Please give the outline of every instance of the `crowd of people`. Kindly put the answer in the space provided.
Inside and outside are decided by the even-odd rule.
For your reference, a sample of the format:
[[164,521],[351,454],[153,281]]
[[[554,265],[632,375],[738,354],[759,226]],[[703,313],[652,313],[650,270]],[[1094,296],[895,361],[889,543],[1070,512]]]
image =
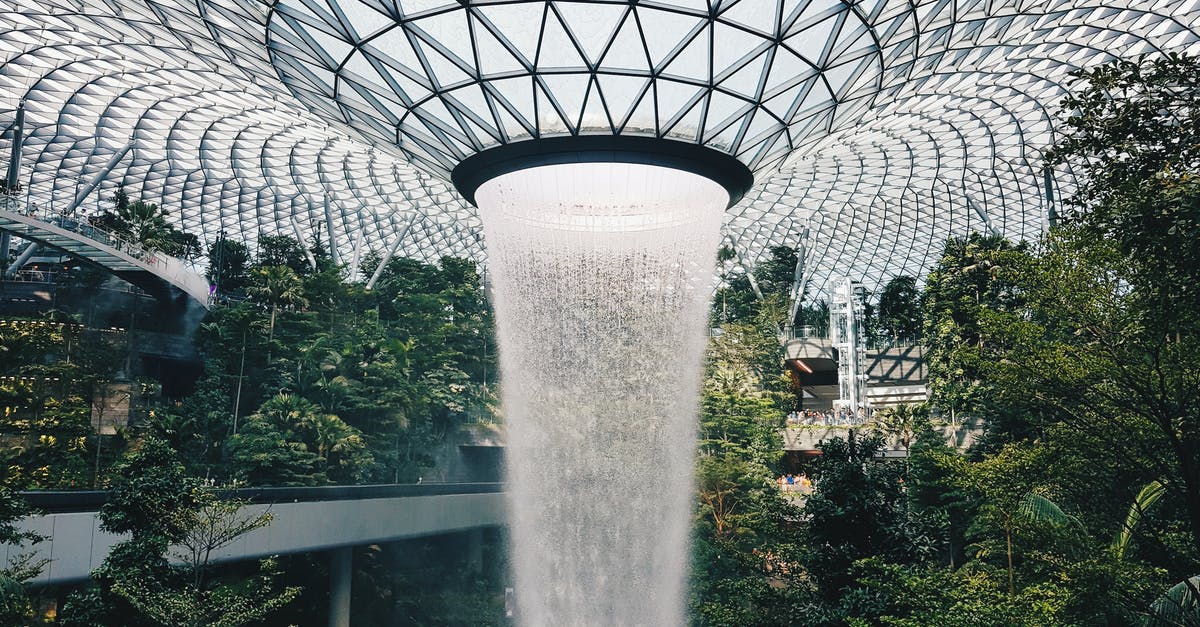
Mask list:
[[860,426],[866,422],[866,413],[861,409],[856,413],[847,408],[820,411],[810,410],[791,411],[787,416],[787,426]]
[[776,480],[782,492],[792,492],[804,494],[811,494],[813,490],[813,483],[809,477],[804,473],[797,475],[790,474],[782,475]]

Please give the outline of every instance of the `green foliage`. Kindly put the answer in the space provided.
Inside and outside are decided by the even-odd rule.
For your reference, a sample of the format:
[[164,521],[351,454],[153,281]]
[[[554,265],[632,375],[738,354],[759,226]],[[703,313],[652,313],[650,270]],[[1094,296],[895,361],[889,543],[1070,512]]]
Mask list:
[[920,336],[923,317],[921,309],[921,294],[917,287],[917,281],[915,277],[902,275],[893,277],[881,290],[878,303],[878,320],[881,327],[894,341],[913,340]]
[[1192,627],[1200,624],[1200,576],[1194,576],[1173,586],[1151,604],[1149,615],[1140,623],[1144,627],[1160,627],[1177,626]]
[[2,458],[8,484],[23,488],[73,488],[92,487],[94,478],[95,444],[91,422],[93,396],[97,386],[111,379],[121,361],[118,357],[123,343],[114,335],[87,330],[73,321],[52,314],[45,319],[30,320],[14,319],[0,321],[0,432],[5,438],[7,447]]
[[248,247],[242,242],[228,238],[223,235],[210,243],[207,250],[208,265],[205,276],[210,283],[216,286],[220,292],[229,294],[236,293],[244,287],[249,281],[248,271],[251,257]]
[[[92,576],[96,586],[75,592],[64,606],[61,621],[67,625],[90,625],[103,624],[181,626],[255,624],[293,599],[300,591],[294,588],[276,589],[274,564],[268,560],[254,577],[229,579],[209,577],[209,555],[249,531],[268,525],[270,514],[243,513],[244,503],[223,500],[212,490],[189,476],[166,441],[146,438],[117,465],[109,485],[109,498],[98,513],[102,529],[111,533],[128,533],[129,539],[117,544]],[[181,566],[168,565],[168,549],[173,545],[181,547]]]
[[1131,504],[1117,537],[1113,543],[1113,551],[1118,560],[1123,559],[1128,551],[1135,533],[1144,515],[1165,493],[1165,487],[1160,481],[1156,480],[1145,485],[1138,493]]
[[169,223],[167,213],[155,204],[131,199],[123,189],[118,189],[111,199],[114,208],[91,218],[91,223],[113,233],[150,251],[159,251],[172,256],[187,259],[194,259],[201,253],[199,240],[195,235],[183,232]]
[[809,547],[806,566],[825,599],[832,601],[847,593],[854,583],[852,567],[857,560],[878,556],[901,562],[919,562],[933,559],[943,550],[938,521],[910,507],[905,490],[902,465],[879,461],[884,442],[877,436],[861,437],[852,429],[847,439],[835,438],[820,444],[822,454],[813,468],[814,491],[803,507],[808,520],[805,539]]
[[1003,346],[996,334],[990,332],[988,321],[994,316],[1016,311],[1023,306],[1024,297],[1019,288],[1019,280],[1029,260],[1025,245],[1014,245],[998,236],[973,233],[966,237],[949,239],[938,263],[928,276],[923,297],[923,305],[926,316],[923,329],[927,349],[929,394],[931,402],[936,406],[955,411],[976,410],[991,390],[982,373],[984,367]]
[[694,530],[691,611],[694,625],[781,625],[812,598],[809,587],[800,583],[797,550],[786,529],[797,516],[794,506],[784,501],[774,481],[781,458],[777,429],[782,425],[784,397],[779,346],[772,323],[763,317],[751,324],[724,324],[720,335],[710,341],[701,398],[701,438],[697,472],[697,505]]
[[274,266],[285,266],[302,276],[312,271],[302,244],[291,237],[283,235],[272,235],[260,234],[257,240],[257,249],[256,264],[261,267]]

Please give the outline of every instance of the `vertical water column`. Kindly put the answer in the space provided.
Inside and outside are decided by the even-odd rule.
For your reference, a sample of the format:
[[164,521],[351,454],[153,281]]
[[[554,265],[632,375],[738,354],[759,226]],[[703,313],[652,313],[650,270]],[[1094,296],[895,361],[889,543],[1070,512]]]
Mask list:
[[730,197],[726,189],[702,176],[659,166],[613,163],[586,163],[535,167],[506,174],[482,184],[474,195],[483,221],[497,320],[504,416],[508,431],[508,489],[517,605],[522,624],[538,626],[683,625],[697,404],[715,256],[723,213]]

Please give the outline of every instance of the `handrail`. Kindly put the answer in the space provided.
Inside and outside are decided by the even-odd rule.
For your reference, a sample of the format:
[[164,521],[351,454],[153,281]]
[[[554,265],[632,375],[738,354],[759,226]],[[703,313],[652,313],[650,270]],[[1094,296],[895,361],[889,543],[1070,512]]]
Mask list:
[[[269,504],[275,503],[332,501],[490,493],[503,492],[503,483],[427,483],[416,484],[339,485],[306,487],[252,487],[216,490],[224,498],[236,498],[254,503]],[[36,490],[19,493],[33,508],[46,513],[62,513],[96,511],[107,501],[108,492],[101,490]]]

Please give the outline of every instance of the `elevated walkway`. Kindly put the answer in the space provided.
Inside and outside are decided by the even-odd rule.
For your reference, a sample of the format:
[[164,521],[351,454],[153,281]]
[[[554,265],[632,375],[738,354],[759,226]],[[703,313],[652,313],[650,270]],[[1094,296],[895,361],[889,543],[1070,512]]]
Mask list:
[[[247,510],[253,514],[269,510],[274,518],[270,526],[250,532],[212,556],[212,562],[241,561],[275,555],[320,551],[504,525],[506,516],[502,484],[473,484],[338,486],[311,488],[253,488],[236,491],[236,497],[252,501]],[[0,547],[0,556],[6,566],[23,553],[50,560],[33,585],[63,584],[84,580],[98,567],[114,545],[126,537],[101,531],[96,512],[107,497],[105,492],[36,492],[25,494],[33,506],[47,513],[22,520],[17,527],[46,536],[46,540],[36,545]]]
[[0,203],[0,229],[31,242],[62,250],[81,260],[104,269],[161,300],[173,302],[184,295],[203,307],[208,308],[209,286],[207,280],[181,260],[161,253],[147,251],[136,245],[75,218],[41,210],[20,211],[9,203]]

